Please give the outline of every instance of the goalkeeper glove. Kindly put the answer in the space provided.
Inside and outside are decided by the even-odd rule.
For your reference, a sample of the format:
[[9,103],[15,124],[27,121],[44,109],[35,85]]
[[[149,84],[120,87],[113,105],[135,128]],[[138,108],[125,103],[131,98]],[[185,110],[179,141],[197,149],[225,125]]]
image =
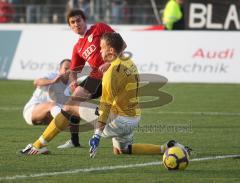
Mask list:
[[90,148],[89,152],[90,154],[90,158],[94,158],[96,154],[98,146],[99,146],[99,144],[101,136],[97,134],[95,134],[91,137],[93,138],[90,138],[89,143]]

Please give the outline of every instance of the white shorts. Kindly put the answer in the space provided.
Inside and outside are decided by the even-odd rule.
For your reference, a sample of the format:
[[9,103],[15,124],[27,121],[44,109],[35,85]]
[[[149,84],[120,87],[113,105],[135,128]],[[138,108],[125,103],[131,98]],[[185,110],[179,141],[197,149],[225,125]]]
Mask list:
[[111,138],[112,138],[113,147],[120,149],[125,149],[127,146],[132,144],[133,142],[133,138],[134,130],[138,125],[140,120],[140,116],[133,117],[119,116],[115,116],[112,114],[110,114],[109,121],[105,127],[102,134],[102,137]]
[[34,108],[36,104],[33,104],[27,103],[24,108],[23,112],[23,116],[25,120],[27,123],[27,124],[32,125],[33,125],[32,118],[32,114],[33,108]]
[[[23,111],[23,116],[25,120],[28,123],[26,124],[33,125],[34,125],[32,121],[32,114],[33,110],[36,105],[41,104],[39,103],[32,103],[30,102],[26,104]],[[59,114],[60,113],[62,105],[60,104],[56,104],[56,106],[55,106],[51,109],[50,114],[54,117],[56,117],[58,113]]]

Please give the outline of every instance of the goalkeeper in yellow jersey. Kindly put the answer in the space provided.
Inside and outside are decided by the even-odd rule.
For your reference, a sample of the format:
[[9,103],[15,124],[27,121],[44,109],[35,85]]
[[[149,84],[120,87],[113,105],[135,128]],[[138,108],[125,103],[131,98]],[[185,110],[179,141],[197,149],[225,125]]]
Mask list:
[[139,76],[137,68],[133,61],[122,56],[121,54],[124,42],[119,33],[106,33],[102,36],[100,44],[102,57],[105,62],[109,62],[112,64],[104,74],[102,82],[102,94],[99,107],[99,118],[95,125],[94,134],[89,140],[90,150],[90,157],[95,157],[96,151],[101,137],[105,137],[112,138],[113,148],[114,154],[162,154],[169,147],[176,145],[183,146],[172,140],[163,145],[143,144],[133,144],[133,131],[138,125],[140,120],[141,112],[139,105],[138,93],[139,85]]

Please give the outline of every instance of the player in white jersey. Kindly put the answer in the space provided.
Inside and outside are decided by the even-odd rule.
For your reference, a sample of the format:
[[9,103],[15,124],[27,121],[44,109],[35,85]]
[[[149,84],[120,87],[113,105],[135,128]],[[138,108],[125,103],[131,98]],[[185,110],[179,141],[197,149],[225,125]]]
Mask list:
[[69,99],[69,96],[64,95],[64,92],[67,87],[69,83],[69,72],[70,64],[71,60],[67,59],[65,59],[60,62],[60,66],[58,72],[53,72],[49,73],[45,76],[34,81],[34,85],[36,86],[36,89],[33,94],[31,98],[27,103],[24,108],[23,112],[23,116],[26,122],[30,125],[39,125],[48,124],[51,120],[56,114],[58,110],[60,111],[61,106]]
[[[48,125],[52,119],[56,117],[61,111],[62,106],[70,99],[72,89],[70,84],[69,77],[69,72],[70,64],[71,60],[67,59],[61,60],[60,67],[58,72],[52,72],[41,78],[35,80],[33,84],[37,87],[32,96],[25,106],[23,112],[23,116],[26,122],[30,125]],[[69,127],[70,132],[78,134],[78,130],[76,131],[74,127],[79,125],[79,114],[81,114],[81,118],[84,120],[83,125],[87,122],[87,123],[91,123],[98,117],[94,113],[97,105],[86,102],[82,102],[79,107],[80,101],[75,107],[76,112],[76,116],[71,116],[71,121]],[[67,148],[76,147],[80,147],[79,139],[77,137],[77,141],[73,142],[72,139],[68,141]],[[58,148],[65,148],[66,144],[65,143],[63,147],[58,145]]]

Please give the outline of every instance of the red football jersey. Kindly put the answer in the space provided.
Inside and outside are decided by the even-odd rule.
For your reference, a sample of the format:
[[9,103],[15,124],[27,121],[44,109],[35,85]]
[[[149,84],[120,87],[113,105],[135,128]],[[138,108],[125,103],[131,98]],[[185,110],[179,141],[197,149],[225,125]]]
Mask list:
[[99,23],[92,25],[87,31],[83,37],[79,39],[77,43],[75,45],[73,50],[71,63],[70,68],[72,70],[80,72],[84,66],[86,61],[88,63],[92,69],[90,76],[97,79],[101,79],[102,77],[102,73],[98,69],[104,62],[101,56],[100,49],[100,39],[103,34],[107,32],[114,32],[114,30],[109,26],[103,23]]

